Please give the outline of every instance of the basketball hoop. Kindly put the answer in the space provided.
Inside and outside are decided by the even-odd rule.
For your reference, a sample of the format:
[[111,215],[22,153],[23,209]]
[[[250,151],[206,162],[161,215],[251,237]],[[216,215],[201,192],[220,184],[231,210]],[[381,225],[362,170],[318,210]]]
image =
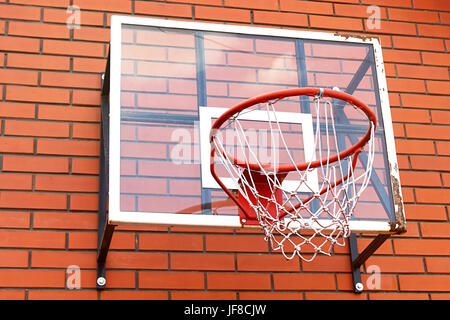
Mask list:
[[[260,225],[264,231],[266,240],[270,242],[273,250],[280,250],[288,260],[297,256],[306,261],[312,261],[318,253],[330,255],[333,245],[344,246],[344,241],[339,241],[350,235],[349,223],[360,196],[369,183],[374,157],[374,135],[376,127],[376,117],[373,111],[365,104],[351,95],[334,90],[311,88],[299,88],[273,92],[249,99],[228,110],[213,123],[210,136],[211,150],[210,170],[213,177],[226,193],[237,204],[242,225]],[[300,162],[295,156],[296,152],[291,146],[277,117],[280,113],[276,108],[276,104],[283,100],[295,96],[310,100],[306,102],[313,105],[314,140],[310,142],[314,144],[314,153]],[[369,126],[357,143],[347,149],[342,147],[342,138],[345,146],[345,134],[336,129],[335,118],[336,112],[343,112],[343,105],[334,108],[331,99],[337,99],[354,107],[369,120]],[[239,118],[243,113],[247,114],[255,110],[267,112],[267,135],[271,141],[280,140],[279,146],[273,142],[271,159],[264,161],[258,157],[257,146],[248,139]],[[238,156],[229,151],[230,146],[225,144],[219,133],[225,128],[233,131],[238,140],[233,146],[238,152]],[[216,158],[233,180],[237,193],[229,189],[216,172]],[[361,151],[367,154],[366,166],[357,166]],[[288,155],[282,164],[278,156],[280,151]],[[294,179],[294,187],[286,187],[287,176],[291,184]],[[316,183],[311,183],[311,175],[317,176]]]

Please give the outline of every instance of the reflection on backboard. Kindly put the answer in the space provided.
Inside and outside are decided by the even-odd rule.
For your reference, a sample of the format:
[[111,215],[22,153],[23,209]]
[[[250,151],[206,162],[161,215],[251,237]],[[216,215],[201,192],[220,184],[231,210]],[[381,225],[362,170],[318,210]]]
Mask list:
[[[249,98],[273,91],[302,87],[333,88],[351,94],[369,106],[377,117],[377,129],[374,135],[375,152],[371,179],[355,210],[350,226],[353,231],[394,233],[404,229],[404,217],[388,98],[380,47],[377,40],[343,37],[329,34],[260,28],[125,17],[113,17],[111,50],[109,223],[124,223],[232,227],[241,227],[237,207],[215,182],[210,173],[209,136],[212,123],[227,109]],[[313,132],[315,128],[312,120],[319,116],[313,109],[313,99],[294,97],[282,101],[277,105],[284,137],[293,146],[291,154],[279,152],[279,141],[266,133],[268,118],[257,112],[243,119],[245,135],[251,143],[257,145],[257,155],[262,161],[273,158],[274,152],[280,164],[290,157],[303,161],[319,156],[319,150],[314,150]],[[336,107],[335,122],[339,132],[339,149],[347,148],[356,143],[367,130],[367,118],[351,105],[333,100]],[[283,187],[306,194],[308,190],[297,189],[298,181],[287,175]],[[231,131],[223,133],[225,146],[235,144],[236,138]],[[317,172],[311,170],[306,177],[310,185],[318,186]],[[355,171],[364,167],[368,156],[362,152]],[[229,189],[235,189],[233,182],[225,177],[226,173],[219,168],[219,175],[223,175]]]

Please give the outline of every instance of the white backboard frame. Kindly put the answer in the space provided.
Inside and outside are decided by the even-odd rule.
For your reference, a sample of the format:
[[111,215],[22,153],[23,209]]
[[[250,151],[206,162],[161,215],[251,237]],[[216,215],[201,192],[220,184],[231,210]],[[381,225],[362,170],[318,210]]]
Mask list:
[[199,214],[179,214],[159,212],[121,212],[120,207],[120,142],[121,60],[122,25],[150,26],[157,27],[242,34],[304,39],[367,44],[373,46],[381,107],[387,148],[387,154],[391,179],[391,189],[394,195],[395,223],[384,221],[350,221],[350,228],[352,232],[382,233],[396,233],[400,227],[404,226],[405,221],[399,174],[388,94],[381,46],[377,38],[366,38],[315,32],[228,25],[168,20],[123,16],[111,16],[110,78],[110,113],[109,166],[109,202],[108,223],[115,225],[123,224],[200,226],[211,227],[242,227],[238,216],[203,215]]

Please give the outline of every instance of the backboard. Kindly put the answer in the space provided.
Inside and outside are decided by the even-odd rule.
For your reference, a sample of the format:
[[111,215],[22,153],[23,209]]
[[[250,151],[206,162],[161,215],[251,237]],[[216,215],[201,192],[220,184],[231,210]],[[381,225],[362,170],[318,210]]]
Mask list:
[[[209,132],[213,121],[229,108],[249,98],[272,91],[301,87],[333,88],[350,94],[365,102],[377,116],[377,129],[375,133],[375,155],[371,178],[349,225],[353,232],[384,233],[404,232],[405,223],[393,131],[381,50],[378,40],[312,32],[129,17],[113,16],[111,24],[110,73],[109,205],[109,224],[133,224],[223,227],[242,228],[237,208],[210,175],[210,154]],[[280,104],[279,116],[285,135],[296,144],[294,157],[303,158],[319,156],[312,146],[314,111],[309,100],[292,98]],[[352,106],[336,102],[340,111],[336,114],[340,135],[339,144],[344,148],[356,143],[366,129],[366,122]],[[246,123],[249,136],[260,130],[254,143],[259,145],[260,156],[274,152],[272,140],[261,138],[261,131],[269,120],[257,112],[240,122]],[[317,172],[311,171],[306,178],[311,185],[318,185]],[[287,176],[283,186],[294,191],[296,182]],[[219,170],[228,188],[234,189],[233,183]],[[363,151],[359,160],[362,167],[367,158]]]

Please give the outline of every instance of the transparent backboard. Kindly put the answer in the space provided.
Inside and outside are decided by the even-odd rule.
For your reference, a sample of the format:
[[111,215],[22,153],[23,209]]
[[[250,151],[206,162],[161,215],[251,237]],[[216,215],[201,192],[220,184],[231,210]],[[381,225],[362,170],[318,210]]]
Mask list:
[[[224,111],[249,98],[273,91],[300,87],[333,88],[353,95],[368,105],[377,116],[374,164],[370,182],[359,202],[352,219],[351,227],[355,230],[371,232],[395,232],[404,227],[404,217],[390,112],[380,47],[377,40],[342,37],[329,34],[173,21],[115,16],[112,20],[110,114],[110,126],[109,219],[111,223],[143,223],[148,224],[241,227],[237,207],[214,181],[209,172],[209,133],[212,123]],[[301,161],[309,156],[319,157],[316,150],[311,150],[313,122],[316,116],[312,99],[295,97],[279,103],[280,116],[284,117],[282,131],[293,144],[292,155]],[[337,101],[331,101],[337,106],[336,123],[339,129],[339,143],[341,148],[347,148],[359,141],[367,129],[367,119],[351,105]],[[269,119],[255,117],[242,120],[250,137],[254,131],[261,132]],[[261,157],[271,157],[274,142],[261,136],[255,139]],[[362,152],[356,171],[368,157]],[[317,176],[313,173],[308,176],[312,184],[317,183]],[[280,154],[280,161],[289,156]],[[229,189],[233,189],[232,182],[228,182]],[[287,177],[287,183],[296,184]]]

